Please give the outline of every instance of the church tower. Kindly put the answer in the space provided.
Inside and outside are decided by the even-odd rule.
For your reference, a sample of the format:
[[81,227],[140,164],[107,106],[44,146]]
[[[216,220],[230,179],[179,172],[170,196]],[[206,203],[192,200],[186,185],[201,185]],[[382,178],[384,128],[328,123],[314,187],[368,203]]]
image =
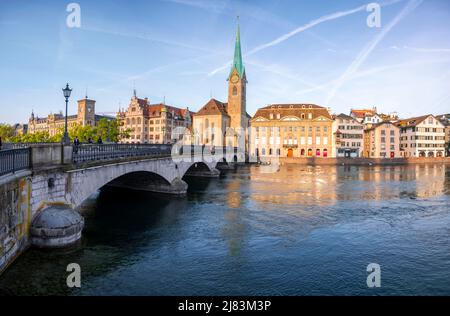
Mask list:
[[246,85],[247,83],[244,65],[242,60],[239,20],[238,21],[236,40],[235,47],[234,58],[231,70],[227,80],[228,82],[228,102],[227,111],[230,118],[230,127],[235,129],[237,132],[241,127],[244,132],[247,126],[246,101]]

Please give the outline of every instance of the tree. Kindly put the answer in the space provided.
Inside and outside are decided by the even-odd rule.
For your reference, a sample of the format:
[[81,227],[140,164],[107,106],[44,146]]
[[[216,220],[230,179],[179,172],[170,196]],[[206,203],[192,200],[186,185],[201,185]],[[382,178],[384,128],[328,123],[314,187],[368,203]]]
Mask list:
[[10,141],[13,136],[14,138],[14,129],[11,125],[7,124],[0,123],[0,137],[1,137],[3,141]]
[[38,132],[31,134],[16,135],[9,140],[12,142],[25,142],[29,143],[44,142],[49,142],[52,140],[51,139],[48,132],[46,131],[38,131]]

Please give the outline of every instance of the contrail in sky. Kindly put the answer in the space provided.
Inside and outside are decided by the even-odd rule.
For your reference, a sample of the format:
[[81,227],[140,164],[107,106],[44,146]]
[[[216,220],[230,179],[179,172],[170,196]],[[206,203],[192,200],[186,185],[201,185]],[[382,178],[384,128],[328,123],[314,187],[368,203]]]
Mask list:
[[325,105],[328,106],[329,102],[331,101],[338,91],[353,73],[354,74],[367,58],[374,49],[393,28],[407,15],[423,2],[423,0],[410,0],[408,3],[401,11],[388,25],[384,26],[380,32],[365,46],[355,59],[346,70],[339,78],[336,83],[334,87],[328,95]]
[[[274,40],[256,47],[248,52],[248,53],[243,55],[247,57],[254,54],[267,48],[275,46],[287,40],[295,35],[311,28],[319,24],[353,14],[358,12],[365,11],[368,5],[366,4],[353,9],[348,10],[344,11],[340,11],[327,15],[321,17],[317,19],[311,21],[304,25],[297,28],[292,31],[281,36]],[[228,63],[210,72],[209,77],[227,68],[232,63],[231,59]],[[392,5],[392,4],[405,0],[394,0],[382,3],[380,6]]]

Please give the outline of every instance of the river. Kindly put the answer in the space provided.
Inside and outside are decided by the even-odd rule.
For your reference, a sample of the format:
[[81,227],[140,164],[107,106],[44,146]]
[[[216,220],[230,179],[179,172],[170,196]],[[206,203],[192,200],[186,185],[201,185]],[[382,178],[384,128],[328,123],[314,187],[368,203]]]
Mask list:
[[[178,198],[120,189],[104,189],[82,207],[86,218],[86,225],[81,243],[67,249],[50,250],[29,249],[0,277],[0,288],[14,294],[25,295],[415,295],[450,295],[450,166],[436,165],[381,166],[362,167],[354,166],[316,166],[284,165],[275,173],[257,166],[243,166],[225,173],[218,179],[188,178],[189,190],[187,196]],[[81,268],[81,288],[68,288],[66,283],[68,263],[78,263]],[[366,283],[368,263],[378,263],[381,268],[381,288],[369,288]]]

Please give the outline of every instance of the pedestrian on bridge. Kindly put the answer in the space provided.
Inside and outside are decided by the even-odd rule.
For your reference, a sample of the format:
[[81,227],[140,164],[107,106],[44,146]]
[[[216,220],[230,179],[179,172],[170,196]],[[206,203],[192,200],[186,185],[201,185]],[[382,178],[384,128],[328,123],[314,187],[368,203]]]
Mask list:
[[100,135],[97,141],[97,144],[103,144],[103,142],[101,137]]
[[77,136],[76,135],[73,142],[74,146],[74,152],[76,153],[78,150],[78,148],[80,144],[80,142]]

